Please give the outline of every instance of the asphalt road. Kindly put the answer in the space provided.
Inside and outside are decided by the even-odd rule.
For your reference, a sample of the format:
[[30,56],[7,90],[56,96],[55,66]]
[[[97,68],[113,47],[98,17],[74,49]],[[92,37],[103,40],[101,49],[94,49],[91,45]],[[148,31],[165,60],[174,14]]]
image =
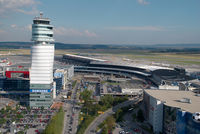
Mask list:
[[131,112],[127,112],[123,117],[124,121],[123,122],[123,126],[122,128],[119,124],[118,126],[120,126],[116,128],[113,132],[113,134],[119,134],[120,131],[124,130],[126,133],[127,131],[130,132],[132,134],[136,133],[134,131],[134,129],[139,129],[139,132],[137,133],[148,134],[150,133],[148,132],[143,129],[138,125],[140,123],[136,122],[133,122],[132,119],[132,114],[137,112],[137,108],[136,110],[134,110]]
[[126,101],[115,106],[109,109],[105,112],[94,119],[93,121],[88,127],[85,131],[84,134],[94,134],[96,129],[98,125],[104,121],[107,117],[111,115],[115,112],[120,108],[125,107],[138,101],[139,100],[129,100],[127,101]]
[[76,108],[77,97],[76,95],[78,86],[80,85],[78,84],[76,84],[74,89],[72,89],[72,93],[71,98],[70,100],[66,100],[66,102],[64,104],[64,110],[68,112],[65,112],[64,123],[63,134],[75,134],[77,130],[78,122],[78,116],[79,110],[76,109],[75,106]]

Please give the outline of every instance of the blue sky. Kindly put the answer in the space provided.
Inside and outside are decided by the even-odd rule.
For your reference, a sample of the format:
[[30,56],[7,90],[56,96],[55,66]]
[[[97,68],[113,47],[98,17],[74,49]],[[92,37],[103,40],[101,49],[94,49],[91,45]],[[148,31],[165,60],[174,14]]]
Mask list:
[[44,16],[49,17],[55,27],[54,32],[55,41],[64,43],[99,44],[161,44],[194,43],[200,43],[200,0],[57,0],[12,0],[0,0],[0,41],[30,41],[31,37],[31,29],[32,19],[39,14],[40,10],[44,13]]

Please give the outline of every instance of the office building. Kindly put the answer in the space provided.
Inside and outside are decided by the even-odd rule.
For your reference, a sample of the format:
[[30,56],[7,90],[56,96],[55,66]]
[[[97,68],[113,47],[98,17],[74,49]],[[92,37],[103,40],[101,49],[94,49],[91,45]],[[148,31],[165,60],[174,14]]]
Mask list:
[[46,18],[44,18],[42,13],[40,13],[40,17],[35,17],[33,21],[32,28],[32,41],[35,41],[34,42],[31,49],[31,54],[32,62],[31,60],[30,79],[30,107],[50,107],[52,103],[53,76],[53,72],[54,52],[54,46],[53,41],[54,43],[53,34],[53,27],[50,23],[50,19]]
[[200,106],[200,100],[199,96],[192,92],[188,91],[183,91],[161,90],[145,90],[144,95],[144,103],[145,117],[152,127],[154,133],[175,134],[199,134],[200,132],[200,109],[199,104]]

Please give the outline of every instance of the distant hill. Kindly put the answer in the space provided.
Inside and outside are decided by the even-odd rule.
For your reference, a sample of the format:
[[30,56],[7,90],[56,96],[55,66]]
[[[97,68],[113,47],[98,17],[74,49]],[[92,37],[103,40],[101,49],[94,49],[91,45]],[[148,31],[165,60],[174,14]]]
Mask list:
[[30,48],[30,47],[32,43],[30,42],[0,42],[0,48],[4,48],[15,49],[26,48]]
[[[111,48],[111,46],[107,45],[98,45],[82,44],[67,44],[56,42],[55,44],[55,48],[58,49],[104,49]],[[30,49],[31,45],[34,43],[32,42],[0,42],[0,48],[4,48],[17,49]]]
[[155,47],[161,47],[164,48],[162,47],[168,48],[172,48],[170,47],[176,48],[180,48],[178,49],[183,48],[200,48],[200,44],[159,44],[157,45],[152,45]]

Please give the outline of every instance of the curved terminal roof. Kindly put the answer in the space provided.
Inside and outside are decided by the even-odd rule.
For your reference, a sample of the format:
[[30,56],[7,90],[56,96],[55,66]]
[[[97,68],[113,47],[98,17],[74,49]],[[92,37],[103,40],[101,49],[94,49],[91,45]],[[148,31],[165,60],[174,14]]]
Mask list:
[[153,74],[158,76],[164,80],[180,81],[186,81],[191,80],[194,79],[189,76],[185,74],[181,74],[181,73],[175,70],[163,69],[158,69],[154,71],[152,71]]
[[73,58],[77,58],[85,60],[97,61],[102,62],[108,61],[106,60],[99,59],[88,57],[82,56],[69,54],[65,54],[64,56],[72,57]]
[[102,71],[109,72],[119,72],[117,73],[123,72],[121,73],[135,74],[142,75],[148,77],[146,76],[151,76],[151,74],[149,73],[145,73],[140,71],[130,70],[118,68],[114,68],[102,67],[94,67],[80,66],[76,66],[75,69],[84,70],[91,70],[96,71],[94,70],[99,71],[104,72]]

